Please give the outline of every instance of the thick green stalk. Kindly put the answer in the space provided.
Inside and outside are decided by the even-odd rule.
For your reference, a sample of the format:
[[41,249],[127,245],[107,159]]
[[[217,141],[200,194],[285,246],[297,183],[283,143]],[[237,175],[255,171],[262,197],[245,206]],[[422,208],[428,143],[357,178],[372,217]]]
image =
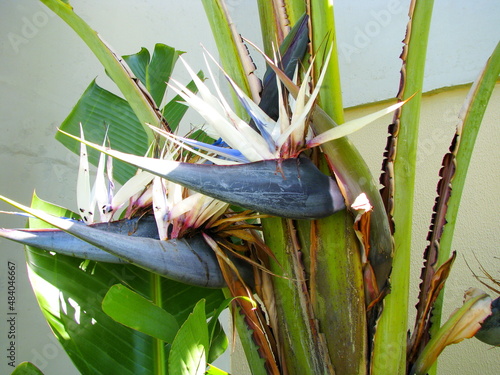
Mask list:
[[393,266],[391,277],[391,292],[385,299],[385,306],[378,324],[375,338],[372,365],[373,374],[403,374],[406,370],[406,335],[408,319],[408,301],[411,239],[413,220],[413,211],[417,142],[422,88],[428,36],[433,4],[432,0],[417,0],[411,3],[410,14],[410,20],[407,37],[407,51],[403,52],[403,64],[401,84],[400,99],[406,99],[416,93],[415,97],[402,108],[398,120],[399,124],[396,153],[394,163],[394,205],[393,218],[395,226],[394,238],[395,244]]
[[[279,263],[271,261],[271,270],[284,278],[273,277],[274,294],[278,328],[278,334],[283,370],[291,374],[330,374],[334,371],[331,364],[331,357],[327,352],[328,345],[320,327],[318,331],[309,292],[304,277],[304,271],[309,271],[310,257],[311,252],[317,253],[310,249],[310,223],[300,222],[294,227],[291,221],[286,222],[279,219],[267,219],[262,222],[267,246],[269,246]],[[281,42],[285,38],[283,19],[276,18],[277,12],[284,9],[275,9],[275,2],[265,1],[259,1],[259,9],[265,50],[268,55],[273,53],[273,45]],[[304,247],[302,251],[303,257],[300,257],[293,235],[296,229]],[[304,1],[289,1],[287,11],[297,10],[299,5],[303,5],[305,11]],[[321,301],[323,306],[330,306],[332,299],[330,294]],[[326,286],[331,280],[325,280],[321,285]],[[327,269],[325,264],[320,267],[322,271]],[[327,309],[320,309],[325,316]],[[322,277],[329,272],[320,273]],[[320,298],[326,297],[321,293]],[[294,23],[298,20],[289,20]],[[327,327],[326,323],[321,325]]]
[[315,78],[319,77],[320,71],[324,68],[325,58],[331,46],[332,48],[332,54],[330,59],[327,63],[328,69],[319,94],[319,105],[336,123],[340,124],[344,122],[344,118],[338,56],[336,39],[333,4],[331,0],[312,0],[310,8],[311,15],[312,49],[315,60],[314,59]]
[[280,340],[282,364],[289,374],[305,375],[332,374],[333,370],[325,347],[322,335],[318,335],[316,322],[313,318],[308,294],[305,288],[305,283],[303,271],[303,265],[297,247],[292,221],[288,221],[278,218],[263,219],[263,230],[266,243],[273,253],[277,261],[271,260],[270,271],[282,277],[273,277],[274,294],[278,320],[278,336]]
[[131,107],[143,126],[150,143],[154,138],[153,132],[147,124],[155,125],[159,125],[159,117],[150,103],[147,98],[136,83],[132,80],[129,74],[120,62],[120,57],[113,53],[94,30],[82,19],[75,13],[69,3],[61,0],[39,0],[54,12],[73,29],[88,46],[104,67],[107,73],[115,83]]
[[315,315],[319,322],[320,334],[325,336],[326,343],[333,366],[337,374],[346,374],[359,375],[366,374],[367,368],[367,341],[366,314],[362,270],[359,245],[354,232],[352,215],[345,211],[341,211],[332,216],[317,221],[316,242],[311,248],[311,275],[310,279],[311,299]]
[[257,0],[258,6],[261,29],[264,51],[267,56],[273,56],[273,44],[275,47],[279,45],[280,35],[283,38],[279,25],[276,21],[274,8],[273,1],[265,0]]
[[300,18],[305,12],[306,14],[306,1],[302,0],[283,0],[283,1],[287,16],[291,26],[293,26]]
[[257,0],[258,5],[264,51],[267,56],[273,56],[274,52],[273,48],[275,49],[280,46],[287,34],[288,28],[294,25],[306,11],[306,8],[304,0],[287,0],[283,1],[277,0]]
[[[316,242],[311,249],[311,277],[310,292],[315,314],[320,324],[320,332],[325,335],[330,357],[336,373],[357,375],[367,373],[367,336],[365,303],[360,248],[353,227],[353,218],[347,211],[343,211],[315,223],[316,231]],[[325,113],[337,123],[344,123],[344,117],[336,41],[333,4],[328,0],[312,0],[310,4],[312,47],[314,59],[314,77],[316,81],[327,63],[327,71],[319,95],[319,103]],[[331,150],[332,144],[323,149],[331,161],[335,160],[327,153]],[[329,61],[325,61],[326,56],[331,47],[332,53]]]
[[[224,0],[202,0],[203,4],[218,50],[222,66],[225,71],[247,95],[252,96],[248,75],[241,59],[249,57],[243,55],[245,49],[238,34],[233,29],[232,21],[230,20]],[[244,119],[248,119],[248,115],[233,92],[233,101],[235,105],[237,114]]]
[[[376,273],[379,288],[383,288],[391,270],[392,262],[392,239],[384,206],[376,183],[366,163],[359,152],[346,136],[326,143],[321,146],[324,154],[332,165],[337,178],[339,179],[346,190],[346,201],[350,206],[361,193],[365,193],[374,209],[371,214],[370,243],[371,248],[369,260]],[[332,120],[319,106],[313,113],[313,128],[317,134],[323,133],[335,125]]]
[[440,250],[438,260],[437,267],[443,263],[450,257],[452,241],[456,222],[456,218],[458,211],[468,169],[474,146],[487,105],[500,74],[500,43],[498,43],[487,63],[481,75],[471,88],[467,98],[470,100],[458,126],[461,130],[458,150],[456,154],[456,168],[452,186],[452,193],[448,205],[446,220],[447,223],[443,232],[440,243]]

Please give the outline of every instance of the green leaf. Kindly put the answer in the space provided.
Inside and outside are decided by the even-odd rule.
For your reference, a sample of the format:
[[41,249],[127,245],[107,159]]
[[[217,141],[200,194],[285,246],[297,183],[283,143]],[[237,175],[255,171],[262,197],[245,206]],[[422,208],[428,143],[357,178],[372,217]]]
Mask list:
[[[208,355],[207,360],[208,363],[212,363],[224,353],[227,349],[229,345],[229,341],[224,331],[222,326],[219,321],[215,319],[214,329],[211,333],[210,342],[210,346]],[[214,319],[212,317],[212,322]]]
[[145,87],[147,88],[147,71],[151,58],[150,52],[146,48],[142,47],[140,51],[134,54],[130,55],[123,55],[122,58],[124,59],[128,66]]
[[[267,218],[262,220],[263,226],[263,232],[266,244],[273,253],[276,259],[275,261],[270,261],[270,271],[282,277],[276,277],[272,279],[275,292],[275,307],[280,319],[278,323],[278,331],[277,335],[283,338],[282,342],[283,358],[289,368],[293,368],[296,374],[310,375],[328,373],[329,358],[327,359],[323,350],[324,343],[318,339],[311,326],[310,301],[303,288],[303,277],[297,264],[299,260],[296,248],[290,235],[290,231],[296,229],[291,227],[292,222],[279,218]],[[250,357],[250,353],[247,351],[250,367],[259,369],[259,363],[263,360],[258,356]]]
[[[85,91],[71,112],[61,125],[60,129],[72,134],[80,134],[80,122],[83,127],[86,139],[90,140],[101,145],[104,139],[107,126],[111,146],[123,151],[137,155],[145,155],[148,149],[147,136],[129,104],[123,99],[100,87],[94,80]],[[171,129],[175,130],[188,109],[180,97],[176,95],[163,109],[164,115]],[[134,175],[137,168],[117,160],[114,164],[113,175],[116,181],[123,184]],[[73,140],[58,133],[55,138],[77,155],[80,148],[79,142]],[[99,158],[99,153],[93,150],[89,150],[89,160],[91,164],[97,165]],[[197,92],[195,82],[190,82],[187,86],[192,92]],[[203,79],[203,74],[199,71],[198,76]],[[133,57],[145,53],[141,51]]]
[[[373,374],[393,374],[405,372],[407,340],[406,335],[408,327],[408,303],[412,232],[414,221],[413,213],[416,166],[416,158],[422,91],[428,39],[434,1],[412,2],[406,38],[404,42],[407,46],[402,53],[403,66],[401,72],[401,85],[398,98],[402,100],[407,99],[417,93],[395,116],[394,122],[397,127],[397,132],[396,150],[389,150],[395,152],[394,163],[393,220],[395,229],[394,234],[394,250],[393,267],[391,275],[391,292],[385,299],[385,306],[378,323],[374,340],[372,368]],[[389,346],[394,349],[388,351]]]
[[[328,0],[311,0],[310,5],[312,44],[312,49],[315,55],[314,63],[316,76],[315,81],[317,82],[320,73],[323,68],[323,64],[327,63],[328,66],[325,78],[321,86],[319,97],[319,105],[336,123],[340,124],[344,122],[344,116],[339,63],[337,49],[337,36],[335,33],[335,22],[333,2]],[[331,45],[332,51],[332,56],[328,62],[325,62],[325,58]]]
[[209,364],[208,367],[207,372],[206,370],[206,375],[228,375],[230,374],[220,369]]
[[[222,0],[203,0],[202,2],[217,46],[223,70],[236,82],[237,86],[243,90],[247,95],[251,96],[251,91],[247,73],[243,64],[240,49],[242,45],[240,36],[232,30],[227,7]],[[243,119],[247,119],[248,115],[239,102],[236,96],[232,91],[233,101],[237,115]]]
[[169,357],[169,365],[168,369],[170,374],[187,375],[201,375],[205,373],[206,365],[206,359],[209,347],[209,341],[208,326],[206,321],[205,306],[205,300],[200,300],[196,305],[192,312],[181,327],[172,344]]
[[[480,129],[481,123],[493,90],[500,74],[500,43],[498,43],[469,92],[462,108],[462,112],[459,117],[460,121],[457,130],[457,135],[454,144],[455,149],[449,149],[455,156],[453,163],[456,169],[451,184],[452,193],[447,203],[446,220],[439,246],[438,258],[435,267],[437,267],[445,262],[446,258],[450,256],[456,222],[469,165],[474,149],[475,142]],[[435,303],[433,311],[433,319],[431,329],[431,337],[434,337],[439,328],[441,320],[444,296],[442,291]]]
[[[53,331],[78,369],[83,374],[113,373],[128,374],[155,374],[167,355],[168,347],[157,344],[163,342],[116,322],[101,310],[102,301],[111,286],[118,284],[126,286],[146,299],[160,301],[159,306],[175,317],[178,322],[184,321],[200,299],[205,298],[208,311],[214,311],[224,299],[221,290],[192,287],[156,276],[135,266],[99,263],[51,253],[29,247],[27,251],[27,261],[32,285],[42,311]],[[34,196],[32,206],[56,215],[71,216],[71,212],[43,201]],[[39,221],[29,219],[32,226],[36,225]]]
[[15,369],[11,374],[12,375],[43,375],[43,372],[36,367],[36,366],[29,362],[21,362]]
[[[128,102],[122,98],[100,87],[94,80],[85,91],[71,112],[61,125],[60,128],[68,133],[79,134],[79,125],[82,124],[86,137],[97,143],[102,143],[108,127],[108,134],[112,147],[116,147],[120,150],[138,155],[144,155],[148,149],[148,141],[146,132]],[[149,51],[143,47],[140,52],[133,55],[124,56],[133,72],[148,89],[152,90],[152,94],[159,105],[166,90],[166,83],[170,77],[174,64],[181,52],[161,44],[157,44],[151,62]],[[182,118],[188,109],[180,96],[176,96],[163,107],[162,112],[172,131],[176,129]],[[113,170],[116,181],[123,184],[134,175],[136,168],[125,163],[118,161],[114,166]],[[56,139],[77,155],[79,151],[79,143],[56,133]],[[89,158],[91,164],[97,165],[99,153],[91,150]],[[197,92],[196,85],[192,81],[186,86],[193,92]],[[203,74],[200,70],[198,76],[203,79]]]
[[[73,134],[80,134],[79,124],[82,123],[86,139],[92,140],[97,143],[102,144],[106,131],[106,127],[109,126],[108,134],[112,147],[138,155],[143,155],[147,152],[148,146],[147,136],[142,126],[130,106],[125,100],[98,86],[93,80],[71,112],[61,125],[61,129]],[[117,182],[123,184],[135,174],[136,168],[121,162],[114,163],[113,174]],[[55,138],[77,155],[80,148],[79,143],[58,133]],[[98,164],[99,152],[89,151],[89,161],[94,165]]]
[[481,123],[493,90],[498,80],[500,73],[500,41],[496,46],[492,54],[486,63],[484,68],[472,86],[464,103],[457,131],[457,134],[461,132],[456,153],[456,170],[452,186],[453,192],[448,203],[448,208],[446,216],[446,223],[441,240],[440,252],[437,265],[444,263],[451,252],[451,247],[457,215],[459,208],[468,168],[473,151],[475,142],[480,129]]
[[116,284],[109,289],[103,301],[102,306],[104,312],[119,323],[164,341],[167,343],[171,343],[175,336],[179,328],[177,321],[174,316],[137,293],[120,284]]
[[427,374],[432,365],[436,362],[437,358],[445,348],[446,346],[458,343],[464,339],[473,337],[487,317],[492,314],[491,307],[491,298],[485,293],[477,289],[471,289],[466,292],[464,304],[453,312],[443,326],[436,330],[428,343],[420,354],[409,373],[411,375],[423,375]]
[[172,47],[162,44],[156,44],[154,50],[153,55],[150,60],[149,52],[143,47],[139,53],[133,55],[123,56],[123,58],[136,76],[146,88],[151,95],[155,102],[157,107],[160,106],[167,88],[166,84],[169,80],[176,62],[181,52]]
[[215,312],[213,316],[208,324],[209,335],[210,349],[207,361],[209,363],[214,361],[223,353],[224,353],[228,346],[228,340],[218,319],[221,313],[230,306],[231,302],[237,298],[241,298],[247,300],[252,303],[248,298],[244,297],[234,297],[232,298],[228,298],[224,300]]

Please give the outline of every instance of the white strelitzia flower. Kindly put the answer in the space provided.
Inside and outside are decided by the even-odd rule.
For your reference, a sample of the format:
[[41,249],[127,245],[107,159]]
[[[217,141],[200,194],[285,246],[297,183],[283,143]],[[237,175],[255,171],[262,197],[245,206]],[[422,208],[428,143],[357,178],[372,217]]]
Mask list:
[[[160,131],[163,136],[177,143],[191,146],[220,156],[233,163],[255,162],[265,160],[297,157],[305,149],[314,147],[334,139],[342,137],[356,131],[384,115],[394,111],[405,103],[403,102],[359,119],[355,119],[313,138],[308,122],[326,73],[326,63],[311,93],[309,93],[312,63],[305,74],[295,99],[289,94],[285,100],[279,77],[276,78],[279,102],[279,117],[276,121],[270,118],[224,71],[219,65],[219,67],[233,90],[255,125],[254,128],[238,116],[232,109],[222,94],[205,56],[208,72],[215,90],[215,95],[182,58],[180,58],[191,78],[198,88],[198,95],[176,80],[170,79],[169,87],[185,101],[187,105],[197,111],[206,121],[203,130],[214,139],[220,139],[231,149],[208,144]],[[223,164],[218,160],[209,159],[216,164]],[[331,48],[325,60],[330,58]],[[267,58],[268,63],[273,62]],[[214,58],[209,55],[214,62]]]
[[[119,209],[126,208],[125,217],[132,217],[137,211],[142,210],[150,206],[154,215],[161,241],[181,237],[184,232],[201,226],[215,215],[217,217],[223,214],[227,208],[228,204],[195,192],[173,182],[160,178],[149,172],[140,170],[121,187],[115,195],[112,190],[113,186],[111,172],[111,159],[105,153],[101,153],[98,163],[94,185],[90,188],[90,177],[88,157],[86,144],[81,142],[80,163],[77,185],[77,202],[80,215],[86,224],[92,224],[96,222],[110,222]],[[167,144],[160,159],[167,160],[176,160],[181,158],[181,147],[173,142]],[[82,126],[81,128],[81,139],[85,140]],[[96,206],[100,216],[95,216]],[[105,168],[107,158],[109,163]],[[106,187],[106,177],[109,181]],[[201,163],[206,159],[200,159]],[[107,175],[105,169],[109,170]]]

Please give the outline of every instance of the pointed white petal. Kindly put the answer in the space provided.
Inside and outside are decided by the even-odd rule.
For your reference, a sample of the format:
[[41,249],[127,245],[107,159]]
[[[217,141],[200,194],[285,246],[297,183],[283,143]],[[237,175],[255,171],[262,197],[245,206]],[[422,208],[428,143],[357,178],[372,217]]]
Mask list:
[[[91,201],[90,178],[88,158],[87,147],[84,143],[80,143],[80,160],[76,191],[77,191],[77,199],[78,211],[85,223],[89,224],[93,223],[93,211],[94,209],[91,205]],[[80,123],[80,128],[81,138],[84,139],[84,134],[82,125]]]
[[[249,161],[242,157],[235,157],[235,155],[231,153],[232,149],[227,149],[219,147],[215,147],[196,141],[173,134],[165,131],[154,126],[150,126],[152,130],[160,134],[166,138],[170,141],[178,145],[186,150],[203,158],[215,164],[222,165],[234,165],[234,164],[247,162]],[[191,147],[187,144],[190,144],[197,148],[210,152],[215,153],[221,156],[231,159],[232,160],[226,160],[210,156],[206,154],[202,153]],[[228,152],[224,152],[225,149]]]
[[167,220],[167,216],[169,211],[166,196],[167,196],[166,191],[164,185],[164,181],[159,177],[154,177],[153,182],[152,196],[153,200],[153,211],[157,226],[159,234],[160,240],[168,240],[168,230],[169,224]]
[[406,103],[409,99],[405,101],[400,102],[382,110],[376,112],[360,118],[349,121],[341,125],[331,129],[317,136],[308,142],[307,145],[309,148],[317,146],[329,141],[343,137],[349,135],[389,113],[393,112],[399,108]]
[[[257,133],[257,135],[263,138],[268,144],[270,152],[274,154],[276,148],[271,139],[270,134],[276,126],[276,122],[273,120],[249,97],[246,94],[236,83],[223,69],[212,56],[208,54],[212,61],[217,65],[228,81],[244,107],[248,113],[254,120],[257,126],[261,132],[262,136]],[[221,101],[225,99],[224,98],[219,88],[215,85]],[[207,61],[206,63],[211,75],[212,75]],[[229,107],[226,103],[225,108]],[[235,115],[230,117],[235,118]]]
[[144,190],[147,185],[154,179],[154,175],[148,172],[144,171],[140,171],[126,182],[118,191],[116,195],[113,198],[111,205],[113,212],[117,210],[125,203],[136,194]]
[[[199,97],[183,93],[177,90],[177,93],[194,109],[207,121],[218,135],[218,137],[222,137],[231,148],[240,150],[243,155],[250,161],[258,161],[268,159],[269,151],[263,155],[256,150],[254,146],[241,132],[236,129],[234,125],[230,123],[228,119]],[[253,130],[247,124],[245,125],[253,131]]]
[[[109,208],[110,203],[108,200],[109,196],[105,180],[105,174],[106,154],[101,153],[99,161],[93,188],[92,201],[91,206],[95,208],[96,203],[97,205],[101,222],[105,222],[111,220],[111,215],[108,208]],[[105,145],[104,141],[103,148]]]

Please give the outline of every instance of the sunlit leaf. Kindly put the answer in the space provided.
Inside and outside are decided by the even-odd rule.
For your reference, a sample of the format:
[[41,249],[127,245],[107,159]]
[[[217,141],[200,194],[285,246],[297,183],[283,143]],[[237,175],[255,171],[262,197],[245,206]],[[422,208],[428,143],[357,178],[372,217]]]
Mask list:
[[[146,133],[128,103],[123,99],[102,88],[93,80],[71,112],[61,125],[61,129],[73,134],[80,134],[79,124],[82,124],[86,139],[96,143],[102,144],[108,126],[109,144],[114,148],[139,155],[145,155],[148,147]],[[114,177],[117,182],[123,184],[135,174],[136,168],[118,161],[114,164]],[[55,138],[72,151],[77,153],[81,146],[76,142],[59,134]],[[90,150],[89,155],[89,162],[97,166],[99,154]]]
[[[224,299],[220,290],[193,287],[163,278],[159,278],[159,284],[152,284],[153,275],[135,266],[97,263],[51,253],[29,247],[27,258],[31,282],[42,311],[55,334],[70,357],[82,374],[110,373],[131,374],[154,374],[155,363],[156,359],[151,350],[153,338],[117,323],[103,312],[101,308],[102,299],[111,286],[118,283],[125,285],[146,298],[152,299],[155,293],[159,293],[163,308],[171,314],[180,322],[184,321],[195,305],[203,297],[207,302],[207,311],[214,311]],[[46,211],[58,216],[79,218],[78,216],[63,208],[45,202],[34,196],[33,207]],[[37,226],[48,227],[37,219],[30,219],[31,227]]]
[[151,59],[149,52],[144,47],[138,54],[123,56],[129,67],[146,88],[153,98],[157,107],[160,107],[163,98],[167,88],[166,84],[169,80],[175,64],[180,53],[172,47],[160,43],[156,44]]
[[168,369],[170,374],[187,375],[201,375],[205,373],[206,365],[206,358],[208,354],[209,346],[209,341],[208,326],[206,321],[205,308],[205,300],[200,300],[195,307],[178,332],[172,344],[169,356],[169,364]]
[[207,372],[206,370],[206,375],[228,375],[230,374],[214,366],[209,364],[208,367]]
[[121,284],[116,284],[109,289],[102,303],[102,308],[105,313],[116,321],[126,326],[164,341],[168,344],[172,342],[179,328],[178,322],[173,315],[132,290]]
[[33,364],[29,362],[23,362],[19,364],[11,374],[12,375],[43,375],[43,372],[39,369]]

